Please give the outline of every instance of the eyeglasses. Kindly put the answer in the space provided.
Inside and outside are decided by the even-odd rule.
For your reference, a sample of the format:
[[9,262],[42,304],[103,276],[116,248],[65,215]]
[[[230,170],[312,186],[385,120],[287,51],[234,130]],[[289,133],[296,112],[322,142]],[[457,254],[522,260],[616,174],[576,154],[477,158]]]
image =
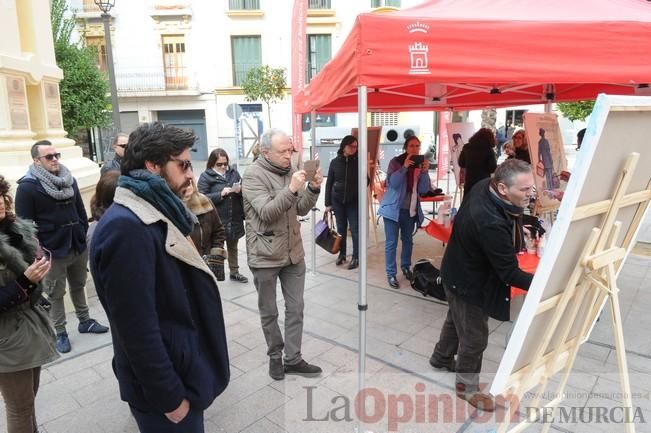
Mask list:
[[116,147],[119,147],[123,149],[126,149],[127,145],[128,144],[116,144]]
[[192,163],[190,160],[185,160],[177,158],[171,157],[170,159],[179,163],[179,167],[183,170],[181,171],[185,172],[189,170],[192,171],[193,168]]
[[218,162],[214,164],[216,165],[214,166],[219,167],[226,167],[228,166],[228,162],[224,162],[222,163]]
[[37,159],[41,159],[43,158],[49,161],[51,161],[56,158],[57,160],[61,159],[61,153],[60,153],[56,152],[58,153],[49,154],[37,157],[39,158]]

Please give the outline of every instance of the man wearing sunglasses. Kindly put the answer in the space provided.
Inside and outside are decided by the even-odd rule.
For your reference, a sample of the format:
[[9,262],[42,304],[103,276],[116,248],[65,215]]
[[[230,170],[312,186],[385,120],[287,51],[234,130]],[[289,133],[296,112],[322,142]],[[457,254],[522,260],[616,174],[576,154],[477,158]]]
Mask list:
[[121,167],[121,162],[125,152],[128,142],[128,135],[124,133],[118,133],[113,138],[111,146],[114,152],[114,158],[104,164],[101,168],[101,175],[102,175],[109,171],[120,171]]
[[105,333],[109,329],[90,317],[85,288],[87,277],[87,261],[86,234],[88,227],[87,216],[76,181],[68,169],[60,163],[61,155],[49,140],[35,142],[31,149],[33,161],[26,176],[19,180],[16,195],[16,214],[22,218],[34,221],[38,229],[38,236],[40,244],[51,252],[52,258],[51,270],[44,280],[44,291],[51,305],[50,314],[57,335],[56,344],[58,352],[65,353],[72,349],[66,329],[66,315],[64,301],[67,280],[70,296],[79,322],[78,329],[79,333]]
[[113,203],[102,216],[95,230],[90,250],[90,268],[100,300],[106,311],[111,325],[114,355],[113,368],[119,384],[121,398],[128,403],[141,432],[171,432],[204,433],[204,412],[229,383],[229,363],[222,307],[216,279],[190,239],[195,219],[181,200],[191,186],[194,176],[189,152],[197,137],[191,132],[157,122],[140,126],[130,134]]

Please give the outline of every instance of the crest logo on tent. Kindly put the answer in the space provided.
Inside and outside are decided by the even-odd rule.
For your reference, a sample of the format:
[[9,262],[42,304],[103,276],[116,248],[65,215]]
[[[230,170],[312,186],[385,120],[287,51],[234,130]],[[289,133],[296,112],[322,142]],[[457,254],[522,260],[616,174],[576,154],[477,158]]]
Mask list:
[[409,49],[411,64],[409,74],[421,75],[426,74],[431,74],[428,68],[428,45],[421,42],[416,42],[412,45],[409,45]]
[[429,25],[420,22],[416,22],[408,25],[407,28],[409,32],[410,33],[414,33],[418,32],[423,33],[427,33],[429,30]]

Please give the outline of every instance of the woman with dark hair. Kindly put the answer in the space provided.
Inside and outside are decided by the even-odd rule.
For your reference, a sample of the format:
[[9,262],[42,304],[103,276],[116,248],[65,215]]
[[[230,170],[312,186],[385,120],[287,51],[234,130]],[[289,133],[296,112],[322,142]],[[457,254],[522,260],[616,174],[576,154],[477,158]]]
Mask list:
[[404,153],[392,159],[389,164],[386,178],[387,190],[384,195],[377,213],[384,218],[385,236],[385,265],[389,287],[396,289],[400,287],[397,279],[396,254],[399,234],[402,242],[401,261],[401,269],[405,277],[411,281],[413,277],[411,270],[411,258],[413,247],[413,235],[416,227],[420,227],[424,217],[420,204],[419,195],[428,192],[431,186],[428,171],[431,164],[420,155],[420,140],[414,135],[405,140],[403,147]]
[[490,177],[497,167],[497,158],[494,149],[496,145],[496,139],[494,134],[489,128],[481,128],[471,137],[460,153],[458,161],[460,167],[465,169],[464,192],[464,200],[473,186],[479,181],[485,178]]
[[348,226],[350,226],[353,244],[353,250],[351,260],[348,267],[349,271],[359,266],[359,239],[358,216],[358,164],[357,151],[358,143],[357,138],[351,135],[347,135],[342,140],[336,157],[330,162],[325,191],[325,201],[326,211],[334,210],[337,226],[337,230],[342,237],[342,242],[338,257],[335,263],[338,266],[346,262],[346,243]]
[[32,433],[37,431],[37,424],[35,414],[35,399],[39,386],[41,366],[60,357],[55,347],[55,335],[47,314],[39,302],[41,298],[41,281],[50,269],[50,257],[46,250],[40,249],[36,235],[36,229],[32,222],[15,217],[12,207],[12,199],[9,194],[9,183],[0,175],[0,392],[5,402],[7,433]]
[[90,203],[91,211],[91,217],[92,221],[89,226],[86,236],[87,245],[89,249],[93,234],[99,220],[104,213],[113,202],[114,197],[120,172],[112,170],[103,174],[97,184],[95,193],[91,199]]
[[210,153],[205,170],[200,176],[198,182],[198,191],[211,199],[217,210],[225,230],[225,235],[230,275],[230,280],[244,283],[248,283],[248,278],[239,272],[238,257],[238,241],[244,234],[244,219],[243,200],[241,192],[241,177],[237,170],[229,166],[229,157],[225,149],[217,148]]

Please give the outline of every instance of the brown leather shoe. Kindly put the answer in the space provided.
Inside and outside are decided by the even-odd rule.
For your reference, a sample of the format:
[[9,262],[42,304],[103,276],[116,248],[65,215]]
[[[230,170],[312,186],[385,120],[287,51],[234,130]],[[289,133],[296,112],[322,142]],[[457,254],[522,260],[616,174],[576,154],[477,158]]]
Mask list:
[[457,397],[468,402],[472,406],[476,408],[487,412],[491,412],[495,411],[495,403],[493,399],[490,395],[482,393],[477,390],[473,392],[466,392],[466,385],[462,383],[456,383],[456,391]]

